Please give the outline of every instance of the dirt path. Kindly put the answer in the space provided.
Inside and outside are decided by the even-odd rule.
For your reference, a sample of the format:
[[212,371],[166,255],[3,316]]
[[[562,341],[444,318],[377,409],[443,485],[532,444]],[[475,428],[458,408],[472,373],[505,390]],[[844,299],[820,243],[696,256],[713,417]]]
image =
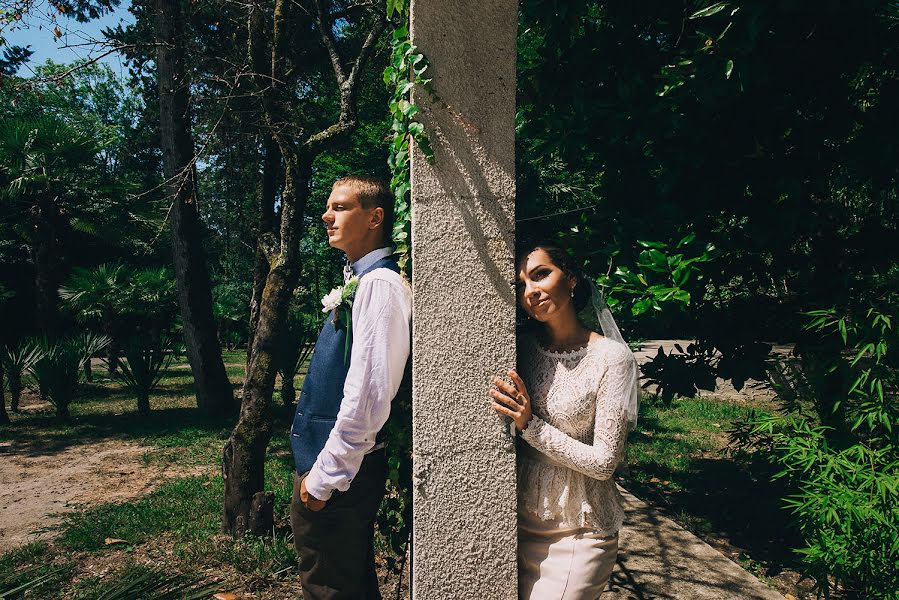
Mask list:
[[75,445],[56,445],[45,440],[38,441],[0,441],[0,553],[29,542],[50,537],[52,533],[33,533],[37,530],[59,522],[60,518],[47,516],[52,513],[62,513],[84,505],[119,501],[144,495],[167,479],[190,473],[174,472],[171,467],[147,466],[140,460],[150,448],[129,442],[110,440],[82,443]]

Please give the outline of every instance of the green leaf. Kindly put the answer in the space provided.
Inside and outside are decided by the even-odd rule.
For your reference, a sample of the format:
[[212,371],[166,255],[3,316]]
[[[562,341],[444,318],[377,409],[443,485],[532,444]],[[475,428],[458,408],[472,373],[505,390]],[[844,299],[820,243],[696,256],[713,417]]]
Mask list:
[[690,233],[684,237],[679,241],[677,243],[676,248],[680,248],[694,241],[696,237],[696,233]]
[[632,308],[632,314],[637,316],[646,312],[653,306],[652,299],[646,298],[636,302],[635,302]]
[[708,17],[717,13],[727,8],[728,4],[724,2],[720,2],[697,11],[690,16],[689,19],[695,19]]
[[727,79],[730,79],[731,76],[733,71],[734,65],[733,59],[729,59],[726,64],[725,70],[725,74]]

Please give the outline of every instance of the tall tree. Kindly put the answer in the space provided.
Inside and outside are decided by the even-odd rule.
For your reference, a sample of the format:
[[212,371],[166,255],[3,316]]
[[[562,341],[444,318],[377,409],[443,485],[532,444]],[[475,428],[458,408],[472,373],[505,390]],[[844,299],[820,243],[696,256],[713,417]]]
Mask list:
[[97,151],[97,143],[94,138],[70,126],[57,117],[47,116],[37,119],[13,118],[0,128],[0,183],[5,184],[0,193],[0,198],[19,204],[29,215],[28,231],[34,275],[36,322],[43,335],[51,338],[56,332],[59,299],[57,294],[60,230],[66,219],[61,213],[61,207],[82,201],[87,194],[83,171],[89,171]]
[[[338,143],[358,126],[357,100],[362,73],[379,37],[386,26],[386,18],[380,8],[364,4],[275,0],[271,31],[267,33],[265,5],[258,0],[248,4],[249,56],[261,99],[265,121],[281,155],[283,180],[278,234],[260,231],[259,246],[268,263],[267,272],[256,270],[265,281],[255,283],[262,290],[248,360],[240,418],[223,452],[223,471],[225,480],[223,530],[238,535],[251,531],[263,531],[269,528],[270,515],[255,513],[254,506],[265,506],[258,495],[263,494],[265,452],[271,436],[271,402],[278,365],[276,351],[300,268],[299,244],[303,234],[305,212],[313,161],[322,152]],[[332,68],[337,85],[338,105],[336,120],[319,129],[311,116],[298,123],[296,106],[303,103],[293,94],[296,88],[290,86],[298,56],[296,46],[310,46],[310,32],[316,35]],[[352,46],[356,57],[348,64],[341,56],[339,46]],[[305,23],[300,14],[293,14],[298,6],[312,18]],[[342,25],[339,36],[335,22],[339,19]]]
[[157,54],[157,73],[160,113],[160,131],[166,187],[171,205],[169,212],[174,263],[187,353],[194,377],[198,406],[210,414],[229,412],[235,402],[223,362],[212,307],[211,287],[203,245],[204,229],[199,213],[194,144],[189,109],[189,84],[185,68],[184,27],[181,0],[156,0]]
[[4,424],[10,422],[6,407],[5,388],[3,364],[0,362],[0,424]]

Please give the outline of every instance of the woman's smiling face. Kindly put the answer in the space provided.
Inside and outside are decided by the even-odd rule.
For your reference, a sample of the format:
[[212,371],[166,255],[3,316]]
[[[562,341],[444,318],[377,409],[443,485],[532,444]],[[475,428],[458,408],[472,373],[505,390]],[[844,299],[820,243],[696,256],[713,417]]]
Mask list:
[[552,261],[551,257],[542,248],[537,248],[519,261],[516,287],[518,300],[523,310],[532,318],[541,322],[549,321],[572,304],[572,292],[577,278],[568,275]]

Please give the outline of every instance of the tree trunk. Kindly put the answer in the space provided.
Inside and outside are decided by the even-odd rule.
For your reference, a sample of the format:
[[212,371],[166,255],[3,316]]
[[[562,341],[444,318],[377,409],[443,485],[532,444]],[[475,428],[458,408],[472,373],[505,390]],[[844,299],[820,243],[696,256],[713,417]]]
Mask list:
[[[266,135],[264,146],[263,173],[259,193],[259,209],[257,231],[257,238],[262,235],[271,233],[273,229],[275,213],[274,206],[278,185],[278,176],[280,169],[281,158],[280,151],[272,135]],[[255,257],[253,290],[250,305],[250,317],[248,331],[247,354],[247,368],[249,366],[262,295],[269,269],[269,262],[262,248],[257,244]]]
[[264,4],[261,0],[252,0],[248,5],[249,58],[261,96],[266,122],[279,149],[283,166],[284,186],[281,194],[279,239],[265,231],[259,231],[258,246],[268,264],[258,303],[258,312],[249,347],[240,418],[223,452],[224,499],[223,531],[240,536],[250,528],[253,498],[263,490],[265,452],[271,436],[271,404],[277,371],[278,337],[285,328],[289,303],[299,275],[299,254],[312,160],[320,152],[356,127],[356,86],[362,69],[386,23],[382,13],[378,15],[348,75],[336,51],[332,21],[319,10],[318,26],[338,80],[341,100],[338,122],[300,142],[301,130],[292,123],[295,112],[287,86],[291,45],[290,11],[295,3],[291,0],[275,0],[270,50],[266,42]]
[[93,382],[92,369],[91,358],[89,357],[85,362],[84,367],[84,374],[86,382]]
[[13,412],[18,412],[22,386],[20,373],[15,372],[11,372],[7,374],[9,390],[10,390],[10,410]]
[[249,363],[243,388],[243,396],[240,417],[223,451],[224,500],[223,513],[223,531],[239,537],[250,531],[253,498],[264,489],[264,464],[266,449],[271,437],[271,406],[277,372],[277,360],[278,336],[284,331],[289,303],[298,278],[299,268],[298,244],[302,236],[302,224],[309,184],[305,177],[310,165],[295,158],[285,158],[285,183],[282,195],[282,215],[280,248],[264,247],[270,266],[261,297],[254,341],[249,354]]
[[283,377],[282,380],[281,393],[282,401],[285,407],[293,407],[296,401],[296,390],[294,384],[294,377]]
[[4,384],[4,372],[2,363],[0,363],[0,424],[8,424],[10,421],[6,408],[6,402]]
[[137,403],[138,413],[145,416],[150,413],[149,390],[142,390],[138,392],[137,399]]
[[189,84],[185,73],[183,40],[184,36],[181,0],[156,0],[156,25],[159,44],[157,54],[157,73],[160,101],[160,131],[164,170],[171,207],[169,217],[172,233],[173,254],[178,294],[188,358],[194,376],[198,408],[209,414],[229,413],[234,407],[233,393],[226,373],[218,340],[212,308],[211,286],[202,242],[204,233],[199,211],[189,101]]
[[49,190],[38,198],[36,205],[32,209],[32,258],[35,270],[35,308],[36,324],[42,335],[52,339],[55,335],[58,307],[58,283],[56,279],[55,259],[56,255],[56,240],[57,208]]

